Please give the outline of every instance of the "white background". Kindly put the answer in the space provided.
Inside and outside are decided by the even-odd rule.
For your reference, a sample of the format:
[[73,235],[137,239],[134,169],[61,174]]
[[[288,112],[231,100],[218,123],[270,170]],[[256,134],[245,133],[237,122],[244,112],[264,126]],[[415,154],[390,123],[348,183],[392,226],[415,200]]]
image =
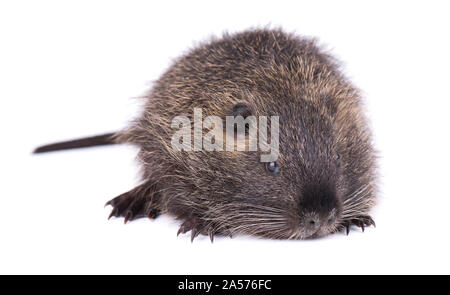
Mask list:
[[[0,209],[0,273],[7,274],[358,274],[450,274],[449,116],[450,22],[448,1],[388,1],[317,1],[305,3],[278,1],[185,1],[181,2],[131,1],[2,1],[0,5]],[[134,160],[137,151],[131,147],[117,146],[31,156],[32,149],[40,144],[118,130],[137,114],[138,104],[134,97],[142,95],[167,67],[172,59],[208,36],[268,24],[305,35],[318,37],[344,64],[344,71],[364,93],[380,156],[380,201],[373,213],[378,228],[368,228],[365,233],[354,230],[349,235],[337,234],[314,241],[275,241],[244,237],[217,238],[213,244],[204,236],[191,243],[188,236],[176,237],[178,222],[164,215],[154,221],[143,219],[124,225],[122,219],[106,220],[111,208],[102,208],[106,201],[138,184],[138,168]]]

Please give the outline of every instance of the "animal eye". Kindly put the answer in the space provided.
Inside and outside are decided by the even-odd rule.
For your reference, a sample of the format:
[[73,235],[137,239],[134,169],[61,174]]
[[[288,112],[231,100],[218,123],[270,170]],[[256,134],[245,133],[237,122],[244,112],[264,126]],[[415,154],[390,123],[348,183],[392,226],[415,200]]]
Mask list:
[[336,153],[336,162],[339,167],[341,164],[341,157],[339,153]]
[[272,174],[278,174],[279,172],[279,167],[277,163],[278,162],[268,162],[267,161],[266,166],[267,171],[271,173]]

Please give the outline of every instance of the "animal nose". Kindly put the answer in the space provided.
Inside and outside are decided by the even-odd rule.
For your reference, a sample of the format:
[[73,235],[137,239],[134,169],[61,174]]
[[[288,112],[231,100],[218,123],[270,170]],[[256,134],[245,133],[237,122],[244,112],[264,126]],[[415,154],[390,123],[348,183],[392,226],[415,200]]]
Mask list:
[[313,231],[317,230],[320,226],[320,220],[317,218],[311,217],[306,220],[306,227],[307,227],[309,231]]

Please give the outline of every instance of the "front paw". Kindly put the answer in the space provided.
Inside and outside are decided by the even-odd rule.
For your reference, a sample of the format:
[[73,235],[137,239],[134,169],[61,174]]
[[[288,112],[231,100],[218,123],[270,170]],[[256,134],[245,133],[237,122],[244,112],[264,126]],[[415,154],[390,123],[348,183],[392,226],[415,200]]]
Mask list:
[[[203,221],[199,218],[194,217],[190,217],[190,218],[185,219],[183,223],[181,224],[179,229],[177,233],[177,237],[180,233],[184,234],[190,231],[191,231],[191,242],[200,234],[209,236],[209,237],[212,243],[214,239],[214,235],[221,234],[217,228],[211,224],[208,224]],[[231,238],[231,232],[229,235]]]
[[374,221],[371,216],[367,215],[362,215],[344,221],[342,222],[342,226],[341,230],[345,228],[347,236],[349,233],[351,225],[354,225],[361,228],[364,233],[364,231],[365,227],[372,226],[370,225],[376,226]]

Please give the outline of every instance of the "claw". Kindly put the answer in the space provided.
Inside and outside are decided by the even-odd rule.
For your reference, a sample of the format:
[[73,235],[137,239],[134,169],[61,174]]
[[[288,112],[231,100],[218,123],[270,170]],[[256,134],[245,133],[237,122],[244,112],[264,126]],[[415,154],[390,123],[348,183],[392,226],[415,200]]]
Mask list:
[[130,219],[131,221],[133,217],[133,213],[129,210],[128,210],[124,218],[124,224],[126,224]]
[[350,225],[351,224],[347,223],[345,224],[346,232],[347,237],[349,235]]
[[196,223],[195,219],[188,219],[181,224],[179,229],[177,233],[177,237],[180,233],[184,233],[183,234],[191,230],[193,230],[196,224]]
[[231,238],[233,238],[233,234],[230,228],[228,227],[226,227],[227,233],[228,231],[228,236]]
[[191,244],[195,238],[200,234],[200,232],[195,226],[191,231]]
[[188,230],[185,225],[184,222],[180,227],[177,233],[177,237],[180,233],[185,234]]
[[214,233],[211,229],[209,232],[209,234],[208,232],[211,242],[212,244],[214,240]]
[[365,228],[364,227],[364,223],[361,223],[360,226],[362,230],[363,233]]
[[111,217],[115,216],[113,217],[117,217],[118,213],[118,210],[115,206],[111,212],[108,218],[108,221]]
[[374,225],[372,226],[376,227],[376,225],[373,219],[369,216],[369,225]]
[[177,232],[177,237],[180,233],[184,234],[189,230],[187,229],[185,223],[183,223],[180,227],[178,231]]

